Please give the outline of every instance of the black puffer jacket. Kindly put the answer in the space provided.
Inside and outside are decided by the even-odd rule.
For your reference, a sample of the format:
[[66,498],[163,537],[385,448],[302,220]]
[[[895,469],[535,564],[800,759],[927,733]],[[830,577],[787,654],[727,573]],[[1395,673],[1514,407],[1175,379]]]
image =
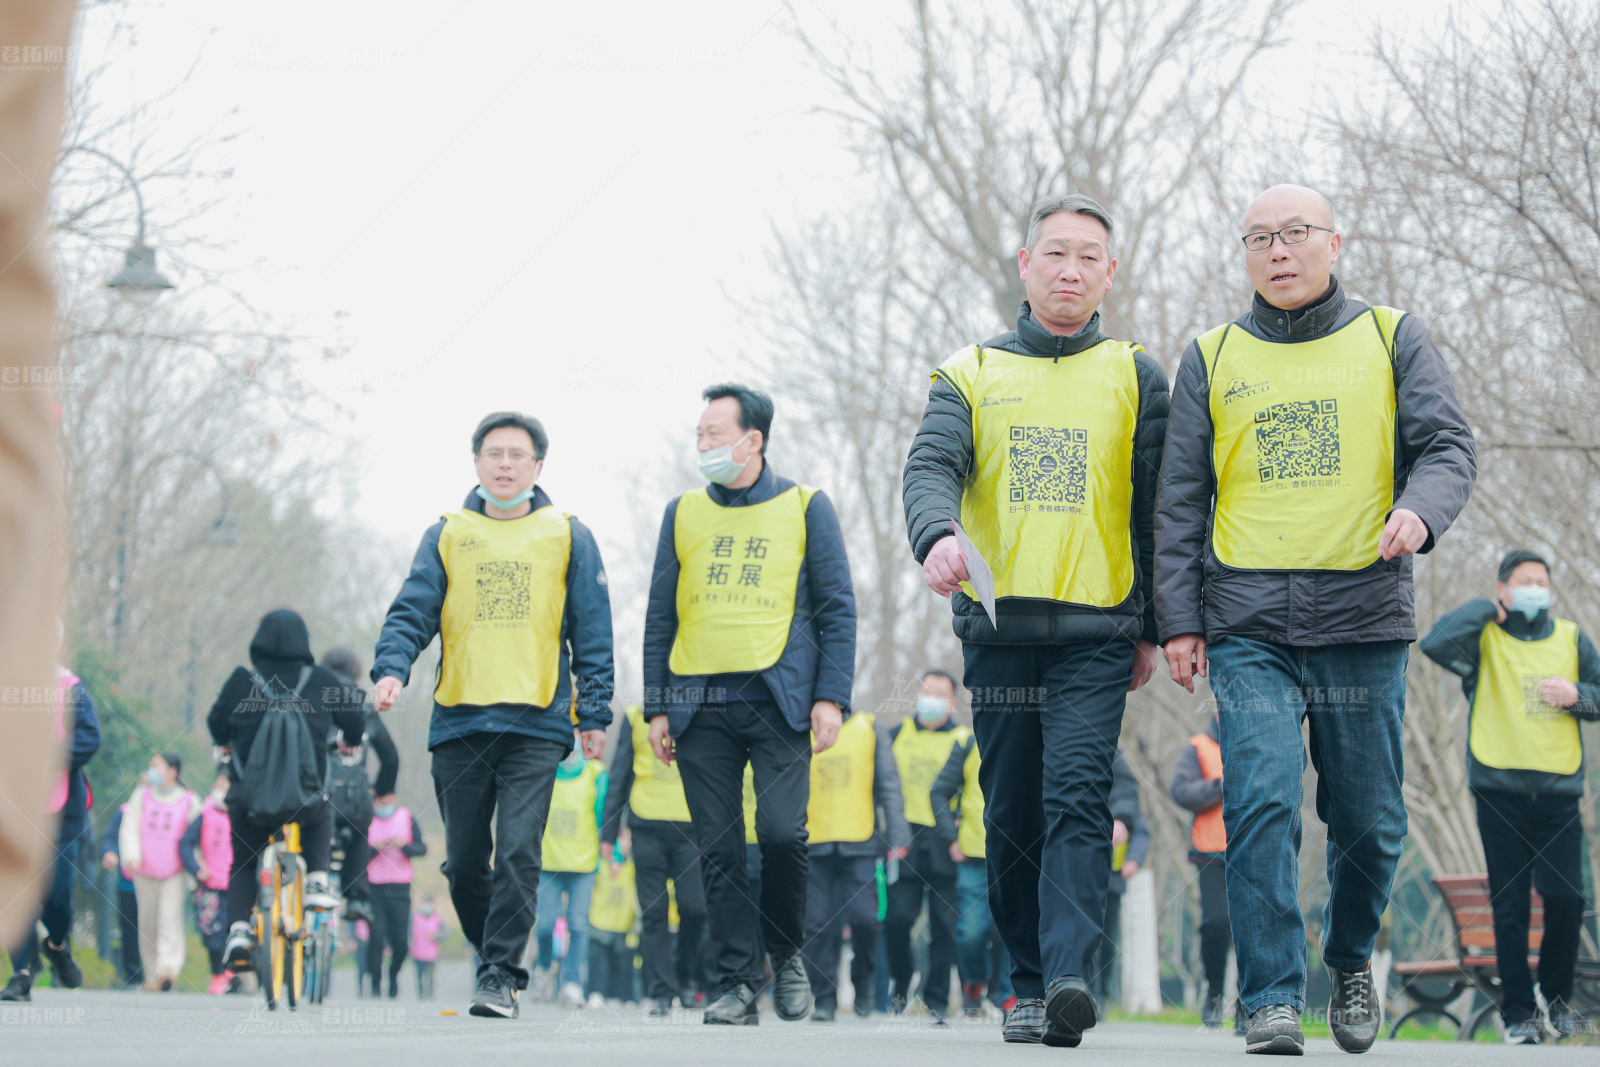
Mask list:
[[[1057,644],[1083,640],[1156,639],[1152,592],[1153,558],[1153,511],[1169,406],[1168,381],[1157,363],[1142,351],[1134,354],[1140,395],[1133,450],[1131,539],[1137,572],[1130,595],[1120,604],[1107,609],[1014,597],[997,602],[998,631],[990,623],[981,605],[958,591],[951,596],[955,633],[964,642],[986,644]],[[952,523],[959,519],[961,500],[974,464],[972,413],[958,391],[941,377],[935,375],[923,420],[911,447],[903,477],[903,496],[909,538],[915,559],[921,563],[937,541],[953,532]],[[1069,358],[1104,341],[1097,313],[1078,333],[1067,337],[1054,335],[1034,320],[1027,301],[1020,308],[1016,330],[984,342],[983,346],[1043,359]]]
[[[1212,549],[1210,528],[1216,487],[1208,374],[1195,341],[1185,351],[1175,380],[1157,511],[1156,605],[1161,641],[1196,632],[1211,640],[1228,635],[1301,647],[1415,638],[1411,557],[1380,560],[1358,571],[1244,570],[1223,566]],[[1475,444],[1463,411],[1453,391],[1447,367],[1424,325],[1408,314],[1400,320],[1395,336],[1394,373],[1396,396],[1394,507],[1412,510],[1426,524],[1429,535],[1420,552],[1430,551],[1467,503],[1476,475]],[[1284,312],[1256,296],[1252,310],[1234,325],[1259,338],[1284,345],[1312,341],[1344,328],[1370,307],[1347,297],[1335,279],[1323,299],[1304,309]]]

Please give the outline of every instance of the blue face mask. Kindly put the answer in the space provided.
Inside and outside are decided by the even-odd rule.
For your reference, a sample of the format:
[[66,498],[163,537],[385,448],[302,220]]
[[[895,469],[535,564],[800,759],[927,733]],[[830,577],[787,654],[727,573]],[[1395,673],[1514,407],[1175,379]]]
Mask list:
[[1512,608],[1531,622],[1542,612],[1549,608],[1551,601],[1551,592],[1548,587],[1533,585],[1525,585],[1512,588]]
[[535,495],[536,485],[530,487],[510,500],[500,500],[489,493],[480,485],[476,490],[477,495],[485,502],[492,503],[503,510],[509,510],[530,499]]
[[374,810],[375,815],[381,818],[390,818],[397,812],[398,806],[393,803],[388,805],[376,806]]
[[925,725],[932,726],[940,724],[949,714],[949,705],[944,699],[929,695],[918,696],[916,707],[916,715],[919,721]]
[[[699,453],[697,462],[701,475],[714,484],[726,485],[735,480],[748,464],[749,458],[741,464],[732,460],[733,444],[716,447]],[[750,436],[747,432],[735,445],[741,443]]]
[[149,785],[153,789],[160,788],[163,783],[163,774],[159,769],[152,767],[147,770],[146,775],[146,779]]

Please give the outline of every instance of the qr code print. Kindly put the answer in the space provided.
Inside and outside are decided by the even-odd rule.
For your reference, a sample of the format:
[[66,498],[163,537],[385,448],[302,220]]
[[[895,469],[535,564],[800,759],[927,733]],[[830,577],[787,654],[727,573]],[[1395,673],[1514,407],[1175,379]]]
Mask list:
[[555,838],[572,838],[578,835],[578,813],[572,810],[564,809],[555,809],[549,812],[548,823],[548,834]]
[[1317,477],[1337,477],[1340,473],[1340,445],[1336,399],[1282,402],[1257,411],[1255,417],[1259,480],[1265,482]]
[[498,621],[527,619],[530,615],[530,598],[531,564],[514,561],[487,561],[477,564],[477,589],[478,595],[476,620],[481,621]]
[[1049,427],[1013,426],[1010,430],[1009,474],[1011,503],[1041,503],[1083,504],[1085,499],[1088,435],[1087,430]]

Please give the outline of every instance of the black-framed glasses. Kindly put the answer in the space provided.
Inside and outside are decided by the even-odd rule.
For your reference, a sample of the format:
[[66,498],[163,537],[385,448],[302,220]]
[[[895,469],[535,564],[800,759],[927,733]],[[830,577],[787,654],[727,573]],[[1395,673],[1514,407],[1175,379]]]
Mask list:
[[1280,239],[1284,245],[1293,245],[1305,242],[1313,229],[1331,233],[1336,232],[1330,228],[1311,224],[1296,224],[1277,231],[1258,231],[1243,236],[1242,240],[1248,251],[1261,251],[1270,248],[1274,238]]

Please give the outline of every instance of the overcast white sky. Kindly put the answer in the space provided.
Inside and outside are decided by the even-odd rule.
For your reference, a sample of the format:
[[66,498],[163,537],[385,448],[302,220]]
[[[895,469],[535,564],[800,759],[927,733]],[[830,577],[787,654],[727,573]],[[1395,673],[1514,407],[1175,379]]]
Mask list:
[[[731,300],[768,288],[763,251],[773,219],[781,225],[851,200],[865,187],[834,120],[813,110],[830,98],[779,25],[787,5],[760,0],[689,4],[302,2],[246,4],[168,0],[115,6],[86,15],[83,62],[96,63],[110,18],[132,24],[137,37],[98,92],[142,100],[172,87],[192,63],[194,74],[175,91],[164,137],[179,145],[212,128],[241,133],[211,163],[232,168],[228,208],[215,218],[229,244],[234,286],[315,345],[340,342],[350,355],[313,375],[357,413],[342,431],[359,442],[357,496],[337,501],[379,531],[410,543],[473,482],[467,439],[478,417],[497,408],[518,408],[543,418],[554,441],[544,483],[559,505],[587,520],[612,555],[632,543],[628,471],[673,432],[686,452],[705,383],[749,376],[750,329]],[[1296,17],[1292,50],[1261,64],[1255,76],[1279,101],[1314,92],[1353,92],[1348,55],[1379,13],[1425,29],[1444,9],[1435,1],[1322,0]],[[834,19],[853,41],[886,50],[908,5],[902,0],[821,0],[795,7],[806,20]],[[148,189],[158,228],[162,200],[182,191]]]

